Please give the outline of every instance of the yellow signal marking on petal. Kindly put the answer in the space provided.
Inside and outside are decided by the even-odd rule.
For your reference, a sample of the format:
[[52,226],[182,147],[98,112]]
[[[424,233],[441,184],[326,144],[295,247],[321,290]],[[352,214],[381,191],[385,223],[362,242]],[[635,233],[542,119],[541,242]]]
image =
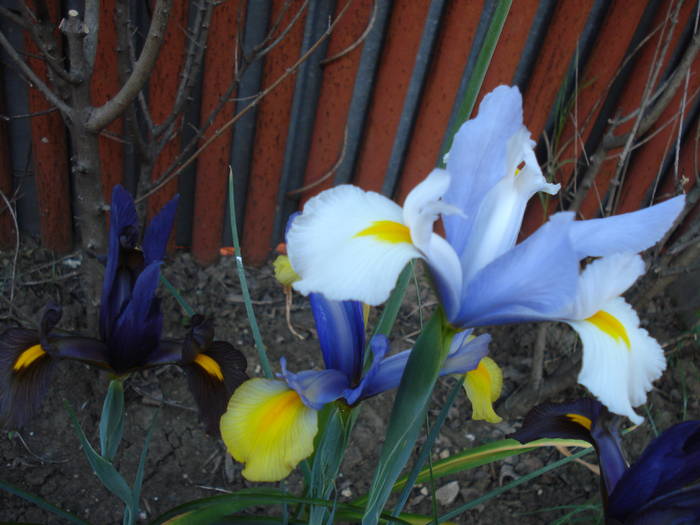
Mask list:
[[40,344],[36,344],[23,351],[19,356],[15,362],[13,366],[13,371],[20,371],[21,369],[29,367],[31,364],[41,357],[46,354]]
[[219,381],[223,381],[224,377],[220,366],[215,360],[208,356],[200,353],[195,358],[194,362],[202,368],[208,374],[214,377]]
[[604,310],[600,310],[586,320],[598,328],[618,341],[621,340],[625,343],[628,349],[631,349],[631,343],[624,325],[615,317]]
[[570,414],[565,414],[565,418],[566,417],[573,422],[578,424],[584,427],[590,431],[592,426],[592,421],[587,417],[580,414],[572,413],[568,413]]
[[492,423],[500,422],[502,418],[496,414],[493,408],[493,402],[497,400],[501,393],[503,381],[502,371],[492,359],[488,357],[483,357],[476,369],[467,372],[463,384],[466,393],[472,404],[473,410],[472,418],[475,420],[485,420]]
[[245,467],[242,473],[245,478],[252,481],[277,481],[286,477],[299,462],[313,453],[313,441],[317,431],[317,412],[303,404],[298,394],[281,381],[256,378],[245,382],[235,391],[229,402],[228,409],[221,419],[221,431],[223,439],[229,451],[237,461],[245,463]]
[[354,237],[369,236],[373,236],[379,240],[386,242],[395,244],[400,243],[412,243],[409,228],[403,224],[394,221],[384,220],[379,221],[375,221],[368,227],[354,235]]

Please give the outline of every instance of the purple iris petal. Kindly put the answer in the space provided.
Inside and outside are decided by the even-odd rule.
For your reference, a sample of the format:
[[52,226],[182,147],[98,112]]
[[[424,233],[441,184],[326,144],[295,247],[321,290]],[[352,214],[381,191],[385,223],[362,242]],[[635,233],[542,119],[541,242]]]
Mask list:
[[624,525],[687,525],[700,522],[700,487],[694,486],[664,495],[645,504],[641,509],[626,517]]
[[491,336],[487,334],[483,334],[469,341],[472,330],[467,330],[455,334],[452,340],[450,351],[447,357],[440,373],[441,375],[454,374],[463,374],[469,371],[476,369],[481,359],[488,354],[488,346],[491,340]]
[[576,295],[579,272],[579,262],[570,240],[569,232],[573,218],[572,214],[558,213],[527,239],[480,270],[464,288],[461,309],[453,324],[460,326],[480,326],[549,319],[556,319]]
[[123,372],[131,368],[143,365],[148,362],[150,355],[158,346],[162,328],[162,314],[159,307],[159,301],[154,294],[159,282],[160,262],[155,262],[146,267],[136,280],[130,301],[113,326],[111,336],[107,341],[110,351],[113,367],[118,372]]
[[[117,269],[120,263],[121,239],[125,231],[135,231],[138,219],[132,198],[126,190],[120,185],[113,187],[110,217],[110,230],[107,262],[104,275],[101,305],[100,310],[100,331],[103,337],[107,337],[110,331],[112,321],[119,313],[120,306],[111,299],[112,291],[117,275]],[[124,296],[120,292],[119,297]]]
[[179,195],[177,195],[169,201],[151,221],[147,227],[144,235],[143,244],[143,249],[146,266],[156,261],[161,261],[165,255],[168,241],[172,228],[179,199]]
[[686,421],[668,429],[650,444],[639,459],[620,479],[609,498],[608,512],[613,518],[621,519],[637,510],[651,499],[676,490],[700,478],[700,421]]
[[[356,403],[359,399],[363,399],[395,387],[400,380],[408,355],[410,351],[406,351],[391,358],[385,359],[385,355],[389,352],[389,343],[387,337],[379,333],[370,340],[370,347],[372,354],[372,363],[356,387],[347,389],[343,396],[350,405]],[[383,365],[386,370],[380,374]],[[402,354],[406,356],[398,357]]]
[[298,393],[305,405],[316,410],[320,410],[325,404],[340,398],[349,385],[347,377],[341,371],[335,370],[320,370],[322,371],[309,370],[296,373],[289,372],[286,367],[286,360],[281,358],[282,373],[278,375],[287,382],[288,386]]
[[364,323],[361,303],[356,301],[332,301],[317,293],[312,293],[309,297],[316,325],[323,358],[327,369],[339,370],[345,374],[351,383],[358,380],[362,370],[363,360],[363,351],[365,340]]

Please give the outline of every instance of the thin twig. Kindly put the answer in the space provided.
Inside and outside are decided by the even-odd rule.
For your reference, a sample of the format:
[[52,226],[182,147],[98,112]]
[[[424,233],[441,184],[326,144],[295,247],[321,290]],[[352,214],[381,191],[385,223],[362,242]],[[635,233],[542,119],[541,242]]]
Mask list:
[[186,160],[175,170],[160,177],[152,187],[141,195],[136,201],[137,203],[142,201],[162,188],[173,178],[181,173],[198,157],[200,153],[210,145],[246,114],[260,103],[261,100],[280,85],[283,81],[295,72],[316,50],[330,35],[347,10],[353,0],[348,0],[336,19],[331,23],[326,31],[321,36],[300,58],[271,84],[257,95],[255,99],[232,118],[220,127]]
[[46,97],[49,102],[55,106],[66,115],[71,114],[71,108],[52,90],[51,90],[25,62],[7,39],[2,31],[0,31],[0,47],[3,48],[20,71],[28,80],[35,87]]
[[10,201],[4,192],[0,191],[0,196],[5,204],[6,208],[12,219],[15,232],[15,247],[13,255],[13,260],[11,273],[10,277],[11,281],[10,294],[10,310],[12,310],[13,300],[14,302],[15,283],[17,264],[19,252],[20,242],[19,228],[16,213]]
[[379,0],[374,0],[373,9],[371,17],[363,33],[351,44],[336,54],[320,61],[320,65],[324,66],[352,52],[357,47],[362,44],[372,29],[376,20],[377,12],[378,12]]

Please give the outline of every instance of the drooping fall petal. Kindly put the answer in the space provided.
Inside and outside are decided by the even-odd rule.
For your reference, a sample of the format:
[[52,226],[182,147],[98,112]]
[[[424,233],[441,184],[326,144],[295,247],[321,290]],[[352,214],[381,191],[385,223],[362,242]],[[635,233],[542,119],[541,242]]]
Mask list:
[[243,476],[252,481],[278,481],[289,475],[299,462],[312,454],[314,438],[317,432],[317,412],[305,406],[296,392],[288,388],[284,382],[257,378],[245,382],[237,389],[229,402],[228,408],[221,419],[221,435],[229,451],[236,460],[245,464]]

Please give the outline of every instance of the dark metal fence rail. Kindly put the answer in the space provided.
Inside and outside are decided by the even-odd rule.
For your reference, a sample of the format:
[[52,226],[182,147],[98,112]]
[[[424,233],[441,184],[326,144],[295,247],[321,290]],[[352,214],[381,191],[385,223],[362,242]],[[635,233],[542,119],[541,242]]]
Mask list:
[[[333,184],[350,182],[402,199],[438,162],[498,2],[462,0],[366,0],[338,1],[228,0],[215,7],[197,99],[189,101],[188,124],[199,126],[222,97],[229,97],[225,111],[215,120],[214,130],[248,105],[255,95],[279,78],[324,34],[332,20],[342,16],[333,32],[298,69],[199,156],[195,166],[147,200],[150,214],[179,189],[183,196],[176,243],[191,247],[196,259],[205,264],[216,261],[221,245],[228,243],[225,186],[231,164],[238,198],[238,216],[247,262],[261,264],[281,239],[287,217],[313,195]],[[699,3],[686,0],[676,12],[676,1],[574,0],[514,0],[478,99],[500,83],[517,84],[524,93],[525,121],[538,143],[538,157],[565,190],[545,208],[536,201],[527,213],[526,230],[531,232],[553,209],[575,207],[583,217],[632,210],[682,190],[689,191],[696,183],[700,73],[697,57],[655,124],[637,139],[626,166],[618,166],[617,154],[631,143],[601,150],[612,121],[635,111],[646,97],[667,83],[694,43]],[[6,55],[2,55],[2,114],[13,116],[39,112],[40,116],[0,121],[0,190],[9,197],[15,192],[21,228],[40,235],[45,246],[58,252],[72,249],[73,222],[70,204],[69,146],[60,116],[38,92],[19,80]],[[194,6],[175,1],[166,42],[146,92],[156,120],[169,114],[183,61],[188,25],[192,23]],[[123,118],[112,124],[100,143],[105,196],[117,181],[136,189],[133,146],[123,139],[128,122]],[[118,90],[116,12],[110,2],[104,2],[92,97],[98,103]],[[260,60],[248,65],[234,93],[227,92],[236,68],[237,45],[246,57],[261,43],[274,22],[283,27],[296,18],[288,33]],[[154,165],[155,177],[177,157],[185,139],[174,135]],[[36,52],[18,28],[2,19],[0,27],[20,50]],[[7,211],[0,215],[0,240],[5,246],[13,242]],[[595,180],[585,180],[599,151],[603,157]],[[638,123],[634,117],[616,127],[616,134],[628,132]],[[32,68],[41,73],[44,64],[31,59]],[[59,2],[53,2],[55,20],[59,20]],[[585,197],[579,189],[591,185]]]

